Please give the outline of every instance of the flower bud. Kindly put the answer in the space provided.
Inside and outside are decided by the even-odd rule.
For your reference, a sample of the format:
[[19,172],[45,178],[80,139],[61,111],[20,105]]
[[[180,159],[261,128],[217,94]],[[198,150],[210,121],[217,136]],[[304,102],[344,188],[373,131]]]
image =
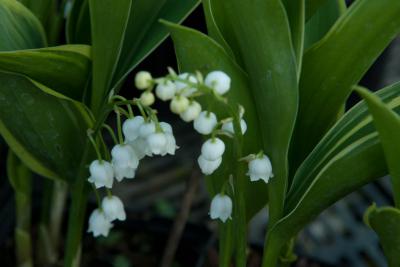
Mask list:
[[211,71],[206,77],[204,82],[206,86],[207,86],[214,89],[216,93],[222,95],[229,91],[230,87],[231,81],[230,77],[225,73],[221,71]]
[[[187,97],[191,95],[198,90],[196,89],[198,88],[189,85],[183,81],[175,81],[176,91],[177,93]],[[179,75],[178,74],[178,78],[182,80],[185,80],[191,83],[195,84],[199,83],[198,82],[195,76],[188,73],[183,73]]]
[[216,115],[214,113],[206,111],[202,111],[199,115],[194,121],[194,129],[201,134],[206,135],[210,134],[218,123]]
[[199,115],[201,111],[201,106],[198,102],[194,101],[191,101],[188,107],[185,111],[180,114],[181,119],[185,121],[185,122],[189,122],[195,120]]
[[152,77],[150,73],[146,71],[141,71],[137,73],[135,77],[135,85],[138,89],[142,89],[143,90],[148,88],[151,87],[152,83]]
[[125,138],[126,141],[130,142],[135,140],[139,135],[139,130],[141,126],[142,126],[144,122],[144,118],[141,116],[136,116],[133,118],[131,118],[124,121],[122,128]]
[[111,188],[112,188],[114,173],[112,165],[109,162],[102,160],[103,161],[95,160],[90,164],[89,170],[90,172],[90,176],[88,179],[89,182],[94,183],[96,188],[104,187]]
[[101,235],[107,237],[111,228],[114,226],[101,210],[97,209],[95,209],[91,214],[89,218],[89,223],[88,232],[92,232],[94,237],[97,237]]
[[264,155],[260,157],[258,156],[254,159],[249,161],[248,166],[249,169],[247,175],[250,176],[250,180],[253,181],[262,180],[266,183],[268,183],[270,178],[274,177],[273,176],[271,163],[269,159],[266,155]]
[[164,101],[171,100],[175,95],[176,91],[176,87],[174,83],[168,80],[164,80],[156,86],[156,93],[157,97]]
[[123,221],[126,219],[126,215],[122,201],[116,196],[108,196],[103,198],[102,203],[102,209],[104,213],[108,220],[112,221],[117,219]]
[[222,157],[218,158],[215,160],[209,161],[211,160],[207,160],[202,156],[204,155],[200,155],[197,160],[202,173],[206,175],[210,175],[221,165],[222,161]]
[[189,105],[189,101],[185,96],[179,95],[177,96],[175,96],[170,103],[170,108],[173,113],[179,114],[183,112],[187,109]]
[[150,91],[146,91],[142,93],[140,97],[140,101],[142,105],[146,106],[150,106],[155,102],[155,98],[153,93]]
[[202,146],[201,150],[201,154],[205,160],[213,161],[221,157],[222,157],[223,154],[225,150],[225,145],[223,141],[221,139],[217,138],[211,138],[206,141]]
[[215,195],[211,202],[210,209],[210,215],[211,219],[219,219],[224,223],[229,219],[231,219],[232,209],[232,201],[230,197],[226,195],[218,194],[216,195]]
[[[222,130],[223,130],[229,133],[234,134],[234,129],[233,122],[231,121],[229,122],[227,122],[222,125]],[[247,126],[246,122],[242,119],[240,121],[240,125],[242,133],[243,135],[247,130]]]

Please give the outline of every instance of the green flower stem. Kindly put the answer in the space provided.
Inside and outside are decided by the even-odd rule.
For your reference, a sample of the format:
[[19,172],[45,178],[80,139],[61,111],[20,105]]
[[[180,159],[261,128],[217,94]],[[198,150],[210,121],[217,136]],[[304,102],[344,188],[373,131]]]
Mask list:
[[[64,267],[80,267],[81,242],[83,231],[87,199],[89,186],[87,182],[87,177],[88,173],[87,168],[88,163],[93,157],[93,151],[89,139],[85,145],[76,182],[72,185],[71,192],[71,204],[68,222],[67,240],[66,241],[64,263]],[[96,136],[108,115],[113,109],[106,105],[103,110],[104,110],[98,118],[93,128],[94,130],[92,134]]]
[[269,231],[267,234],[265,241],[264,248],[264,253],[263,258],[262,267],[274,267],[281,266],[279,260],[284,243],[282,243],[280,239],[275,235],[274,236],[274,232]]
[[107,124],[103,124],[102,127],[103,128],[107,130],[112,138],[115,145],[119,144],[118,140],[115,134],[113,129],[108,125]]
[[115,112],[117,116],[117,128],[118,134],[119,144],[123,144],[124,141],[123,140],[122,128],[121,115],[120,111],[117,109],[116,108]]
[[[234,186],[234,217],[236,249],[236,255],[235,259],[237,267],[246,267],[247,258],[246,254],[247,248],[247,233],[246,210],[245,199],[244,195],[245,181],[245,170],[243,164],[239,162],[236,166],[236,172],[234,176],[233,182]],[[240,116],[236,112],[232,112],[233,118],[234,118],[233,123],[235,135],[234,142],[235,158],[239,159],[242,158],[242,136],[240,124]]]
[[231,265],[231,260],[233,248],[233,236],[232,232],[233,230],[232,228],[233,222],[230,220],[225,223],[220,222],[219,225],[220,232],[219,233],[219,263],[219,267],[230,267]]

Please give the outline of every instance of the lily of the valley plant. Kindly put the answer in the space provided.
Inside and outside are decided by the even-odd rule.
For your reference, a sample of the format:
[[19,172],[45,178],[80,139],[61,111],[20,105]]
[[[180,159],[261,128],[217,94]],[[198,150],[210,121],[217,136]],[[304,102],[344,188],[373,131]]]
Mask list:
[[[234,261],[237,267],[246,267],[247,223],[261,208],[268,207],[269,216],[262,267],[286,266],[295,258],[292,249],[297,233],[325,209],[345,195],[390,172],[393,177],[394,192],[398,192],[398,169],[394,163],[398,158],[398,135],[389,134],[399,130],[397,114],[400,110],[400,84],[393,84],[373,94],[359,87],[358,83],[376,59],[400,32],[400,0],[357,0],[349,6],[342,0],[206,0],[202,2],[209,35],[177,24],[197,5],[197,1],[121,0],[84,0],[64,1],[60,8],[44,1],[26,1],[0,0],[0,132],[9,146],[8,173],[16,193],[17,214],[16,245],[19,264],[32,267],[29,206],[32,172],[48,179],[44,194],[53,200],[44,209],[44,214],[51,214],[40,223],[41,248],[47,248],[41,260],[43,266],[57,261],[56,248],[59,242],[62,209],[68,187],[71,199],[65,248],[64,267],[79,266],[81,242],[85,230],[96,237],[108,235],[115,221],[127,219],[124,204],[112,191],[113,185],[124,179],[134,179],[143,157],[173,156],[179,145],[173,134],[173,125],[159,121],[154,105],[156,99],[169,102],[171,110],[205,138],[196,163],[206,178],[211,197],[209,216],[219,222],[219,266],[228,267]],[[127,99],[118,93],[128,75],[170,32],[173,40],[179,68],[176,72],[170,68],[165,76],[156,78],[146,71],[137,72],[134,86],[142,92],[139,98]],[[398,196],[394,195],[396,207],[377,208],[372,206],[366,214],[366,221],[380,236],[390,267],[398,267],[399,234],[388,236],[384,224],[398,219]],[[85,221],[87,195],[92,191],[96,195],[98,206]],[[366,99],[348,110],[344,108],[348,97],[354,89]],[[62,45],[60,35],[64,15],[66,19],[66,45]],[[113,112],[117,121],[115,130],[104,122]],[[105,145],[103,135],[110,135],[114,143],[110,149]],[[397,223],[390,223],[393,233],[400,233]]]

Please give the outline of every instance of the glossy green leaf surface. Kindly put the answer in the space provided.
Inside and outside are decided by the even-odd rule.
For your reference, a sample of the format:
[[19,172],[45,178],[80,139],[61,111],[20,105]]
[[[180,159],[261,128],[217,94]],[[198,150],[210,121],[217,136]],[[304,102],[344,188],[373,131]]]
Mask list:
[[292,0],[283,0],[286,10],[290,28],[291,33],[291,37],[296,58],[297,65],[297,69],[298,77],[300,76],[304,44],[305,22],[305,0],[298,0],[294,1]]
[[[248,130],[244,136],[244,143],[246,143],[243,153],[245,155],[252,153],[260,148],[261,144],[258,122],[255,108],[253,104],[253,98],[248,83],[247,76],[225,51],[221,46],[207,36],[197,31],[174,24],[168,24],[174,43],[180,71],[184,72],[186,71],[193,72],[197,70],[205,74],[214,70],[221,70],[227,73],[232,79],[232,87],[227,95],[229,103],[239,103],[244,106],[246,111],[244,117],[248,125]],[[246,164],[237,162],[237,158],[234,158],[230,149],[231,145],[227,145],[228,150],[224,153],[222,165],[215,174],[207,178],[208,183],[212,194],[219,193],[223,184],[233,172],[232,167],[238,164]],[[252,183],[247,179],[245,191],[247,201],[247,215],[249,219],[262,207],[266,204],[267,198],[267,186],[262,182]],[[220,119],[224,118],[228,115],[225,109],[218,104],[213,103],[208,97],[202,100],[202,104],[207,110],[207,106],[212,108]],[[230,142],[228,138],[226,142]]]
[[305,26],[304,49],[306,50],[312,46],[312,45],[321,40],[334,24],[340,15],[340,11],[339,7],[338,0],[326,0],[314,14],[307,22]]
[[306,0],[306,6],[305,4],[306,10],[305,9],[306,13],[305,11],[306,17],[305,15],[307,22],[314,14],[327,0]]
[[342,107],[351,91],[353,85],[357,84],[363,75],[369,68],[375,60],[400,31],[400,0],[383,0],[379,1],[359,0],[354,3],[339,19],[324,38],[307,51],[303,59],[303,67],[300,82],[300,93],[299,112],[295,130],[292,151],[294,153],[293,164],[296,168],[311,151],[321,138],[335,122]]
[[87,0],[74,0],[73,3],[72,8],[67,18],[66,25],[66,38],[68,43],[89,44],[91,43],[91,26],[90,22],[89,1]]
[[290,36],[290,31],[285,9],[280,0],[254,0],[251,5],[240,0],[223,1],[227,19],[232,25],[234,33],[244,65],[245,70],[248,74],[261,129],[264,152],[269,156],[274,167],[274,177],[270,182],[269,190],[270,212],[270,220],[274,223],[281,215],[287,185],[288,167],[288,150],[297,111],[298,97],[296,62]]
[[[17,195],[16,198],[19,198],[21,201],[30,202],[30,198],[32,187],[31,189],[32,177],[32,173],[18,158],[10,149],[7,158],[7,175],[10,182],[14,190]],[[29,226],[24,224],[19,226],[23,228]]]
[[46,41],[44,31],[38,19],[22,4],[14,0],[0,0],[0,51],[8,51],[34,48],[38,48],[46,46]]
[[[299,168],[287,196],[285,210],[286,215],[273,229],[272,235],[280,241],[282,245],[313,219],[322,211],[341,198],[365,184],[386,174],[387,169],[378,135],[373,125],[372,118],[364,101],[354,107],[339,120],[333,128],[329,131]],[[378,96],[397,113],[400,113],[400,83],[378,91]]]
[[400,141],[399,137],[400,129],[400,117],[388,106],[375,95],[367,90],[361,88],[356,91],[365,99],[373,118],[374,124],[379,134],[383,149],[385,153],[385,157],[391,178],[392,182],[396,207],[400,207],[400,167],[398,163],[400,158]]
[[395,267],[400,266],[400,210],[392,207],[387,207],[377,208],[376,205],[372,205],[366,212],[364,218],[365,221],[378,235],[386,257],[387,258],[389,267]]
[[84,90],[88,81],[91,69],[90,52],[90,47],[82,45],[67,45],[57,47],[37,49],[5,52],[0,52],[0,70],[5,71],[23,74],[36,81],[70,98],[81,101],[83,97]]
[[114,81],[115,83],[119,84],[124,80],[128,73],[144,59],[148,55],[167,37],[168,33],[164,26],[158,20],[163,19],[176,23],[182,22],[199,3],[199,0],[137,0],[132,2],[132,7],[123,46]]
[[87,139],[87,129],[92,126],[90,120],[82,105],[62,96],[48,88],[20,74],[0,72],[0,132],[13,152],[33,171],[45,177],[62,179],[72,183],[75,179],[82,155],[82,151]]
[[95,115],[100,112],[100,108],[105,100],[111,88],[112,78],[116,68],[118,60],[120,55],[131,8],[131,0],[121,0],[117,1],[111,0],[89,0],[89,4],[91,21],[92,55],[93,64],[91,106]]

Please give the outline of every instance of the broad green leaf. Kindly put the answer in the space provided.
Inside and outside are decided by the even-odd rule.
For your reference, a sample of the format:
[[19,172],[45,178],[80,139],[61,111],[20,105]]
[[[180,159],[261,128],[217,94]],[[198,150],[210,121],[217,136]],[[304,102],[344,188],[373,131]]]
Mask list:
[[23,74],[36,81],[70,98],[77,100],[82,101],[84,90],[88,81],[90,72],[90,47],[82,45],[67,45],[57,47],[7,52],[0,52],[0,70],[5,71]]
[[17,1],[13,0],[0,0],[0,51],[6,51],[35,48],[38,48],[46,46],[46,41],[44,31],[38,19],[25,7]]
[[394,196],[396,207],[400,207],[400,168],[399,164],[400,154],[400,141],[399,137],[400,129],[400,117],[388,106],[383,102],[377,96],[365,89],[358,88],[357,92],[364,98],[373,117],[374,124],[379,134],[383,149],[385,153],[385,157],[392,180]]
[[[372,118],[364,101],[362,101],[345,114],[324,137],[299,168],[287,196],[285,208],[285,215],[272,230],[272,239],[277,239],[281,246],[325,209],[338,200],[353,191],[387,173],[387,169],[378,135],[373,125]],[[400,113],[400,84],[398,83],[387,88],[380,90],[377,94],[387,105],[397,113]]]
[[295,0],[297,1],[289,0],[283,0],[286,10],[289,22],[291,33],[291,37],[296,58],[297,65],[297,69],[298,77],[300,77],[303,53],[304,44],[305,22],[305,0]]
[[68,43],[91,44],[91,33],[90,29],[91,27],[90,23],[89,0],[74,0],[71,11],[67,17],[66,28],[66,38]]
[[[243,153],[245,155],[256,152],[260,149],[261,145],[260,135],[256,111],[253,102],[253,98],[249,88],[247,76],[225,51],[220,45],[205,35],[197,31],[174,24],[168,23],[168,28],[171,32],[174,43],[180,71],[185,72],[193,72],[197,70],[205,74],[214,70],[221,70],[227,73],[232,79],[232,87],[227,95],[229,103],[238,103],[244,106],[246,111],[244,117],[248,125],[248,130],[244,136],[244,141],[245,145]],[[267,203],[267,186],[262,182],[252,183],[247,179],[245,191],[247,207],[247,214],[249,219],[260,209]],[[213,195],[220,192],[222,186],[232,172],[232,167],[238,165],[237,158],[232,157],[231,145],[227,145],[227,150],[224,154],[222,166],[218,170],[215,175],[208,177],[207,181],[210,185],[211,194]],[[207,98],[202,100],[202,105],[206,108],[211,105],[220,119],[225,118],[228,114],[225,110]]]
[[386,257],[388,261],[389,267],[395,267],[400,266],[400,210],[392,207],[387,207],[377,208],[375,204],[368,208],[364,216],[365,221],[378,235]]
[[208,33],[210,36],[212,38],[222,46],[230,54],[235,57],[237,63],[244,67],[243,60],[241,55],[240,46],[238,40],[235,35],[234,26],[231,22],[223,4],[227,1],[221,0],[204,0],[203,3],[207,25]]
[[46,25],[49,17],[51,15],[50,11],[51,12],[53,7],[53,3],[55,3],[55,1],[51,0],[18,0],[23,4],[27,7],[27,8],[31,10],[33,14],[37,17],[42,24],[42,25]]
[[0,71],[0,133],[13,151],[30,169],[39,174],[49,178],[62,179],[69,182],[75,181],[77,172],[83,152],[82,150],[87,140],[87,129],[92,125],[87,113],[83,106],[26,77],[19,74]]
[[93,68],[93,76],[91,102],[91,108],[96,116],[100,111],[100,108],[105,101],[108,94],[111,89],[112,78],[116,68],[118,60],[120,55],[131,8],[131,0],[121,0],[117,1],[111,0],[89,0],[91,23],[92,52]]
[[217,25],[215,14],[215,9],[214,11],[211,5],[212,1],[218,3],[218,0],[215,1],[211,0],[204,0],[202,1],[208,32],[208,36],[215,40],[218,44],[222,46],[226,52],[227,53],[235,59],[235,55],[231,48],[224,38],[224,37],[220,29],[219,30],[219,25]]
[[334,24],[340,15],[340,10],[338,0],[327,0],[315,13],[307,22],[305,26],[304,49],[306,50],[312,46],[312,45],[321,40]]
[[194,9],[199,4],[200,0],[136,0],[132,2],[132,8],[130,14],[120,58],[114,78],[113,86],[119,86],[129,73],[166,38],[168,33],[164,26],[159,23],[160,18],[176,23],[181,23]]
[[[364,74],[380,54],[400,31],[400,0],[383,0],[379,1],[359,0],[354,3],[339,19],[324,38],[307,51],[304,57],[299,89],[300,95],[299,110],[292,147],[293,157],[292,166],[297,167],[318,142],[321,138],[336,121],[340,110],[350,93],[353,85],[357,84]],[[370,18],[374,18],[373,23]]]
[[297,111],[298,97],[296,66],[296,62],[291,42],[289,25],[284,7],[280,0],[255,0],[250,4],[239,0],[223,1],[227,19],[232,25],[235,37],[238,43],[240,55],[244,63],[245,69],[248,74],[261,129],[264,152],[269,156],[274,167],[274,176],[269,185],[270,217],[272,224],[281,216],[287,184],[288,168],[288,150]]

